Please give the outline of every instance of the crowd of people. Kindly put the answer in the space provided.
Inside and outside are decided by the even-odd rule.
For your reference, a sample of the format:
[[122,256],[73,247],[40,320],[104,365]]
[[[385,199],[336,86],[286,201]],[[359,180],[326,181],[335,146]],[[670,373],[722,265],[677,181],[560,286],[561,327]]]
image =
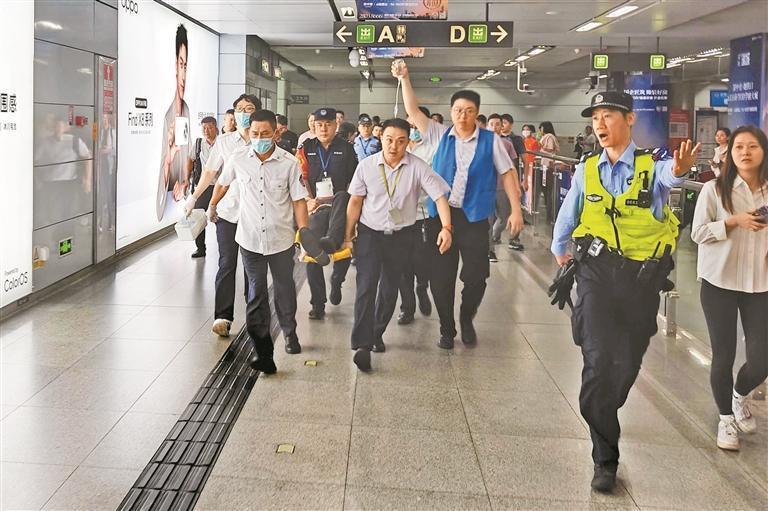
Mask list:
[[[509,232],[509,249],[524,250],[518,234],[524,229],[523,209],[533,170],[534,151],[556,154],[560,150],[553,124],[525,125],[517,136],[511,114],[481,115],[481,95],[469,89],[456,92],[449,101],[451,125],[419,103],[404,62],[395,61],[391,73],[401,84],[407,118],[382,119],[362,113],[355,124],[347,123],[345,113],[331,107],[318,108],[307,117],[307,130],[298,135],[290,131],[285,117],[263,109],[258,98],[244,93],[234,101],[220,136],[213,118],[203,119],[204,136],[188,166],[196,185],[184,208],[204,208],[216,226],[219,253],[213,333],[228,337],[233,319],[238,251],[245,269],[246,329],[256,351],[250,366],[266,374],[275,373],[266,271],[270,270],[274,288],[274,306],[289,355],[302,352],[296,328],[297,299],[294,272],[297,239],[304,250],[311,305],[307,320],[323,321],[328,300],[334,306],[342,302],[342,288],[354,258],[356,286],[350,342],[355,366],[362,372],[373,371],[372,354],[386,352],[385,335],[400,296],[399,324],[413,323],[417,307],[426,316],[437,310],[440,327],[436,345],[450,351],[457,339],[470,348],[481,338],[474,324],[503,232]],[[574,341],[582,350],[584,369],[579,404],[593,439],[594,490],[613,490],[619,461],[619,409],[623,406],[639,372],[644,353],[657,329],[656,317],[661,291],[672,289],[668,279],[679,234],[678,221],[666,203],[671,188],[679,186],[696,161],[700,146],[687,141],[672,153],[639,149],[632,139],[633,101],[626,93],[610,91],[596,94],[582,114],[593,124],[580,142],[584,154],[555,223],[551,250],[562,269],[551,289],[560,305],[570,301],[571,285],[578,284],[572,319]],[[768,214],[768,173],[766,134],[753,127],[742,127],[716,150],[720,176],[705,186],[695,214],[692,237],[700,245],[699,276],[702,281],[701,297],[713,346],[712,387],[720,414],[719,447],[738,450],[738,434],[755,430],[746,396],[768,375]],[[741,315],[747,339],[747,360],[733,383],[737,310]],[[541,158],[544,191],[554,183],[552,158]],[[454,308],[457,277],[463,283],[457,326]],[[204,236],[192,257],[205,256]],[[331,264],[330,289],[323,268]]]

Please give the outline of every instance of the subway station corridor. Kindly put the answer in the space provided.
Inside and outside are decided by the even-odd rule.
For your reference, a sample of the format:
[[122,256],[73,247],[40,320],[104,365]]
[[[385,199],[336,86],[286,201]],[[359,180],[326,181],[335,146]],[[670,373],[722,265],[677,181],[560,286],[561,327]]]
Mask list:
[[[538,239],[527,235],[525,254],[500,249],[500,262],[493,265],[487,293],[477,317],[478,345],[469,350],[459,342],[450,353],[437,348],[437,318],[418,316],[413,324],[401,326],[392,322],[385,335],[386,353],[373,355],[374,372],[364,375],[353,366],[349,344],[354,286],[354,268],[344,284],[342,305],[329,308],[325,321],[308,321],[308,292],[302,264],[297,265],[301,355],[286,355],[281,334],[276,340],[277,375],[246,375],[253,385],[201,492],[195,509],[764,509],[768,500],[768,408],[765,401],[752,401],[759,428],[757,434],[742,437],[741,453],[721,452],[714,444],[717,416],[713,413],[706,358],[690,339],[655,336],[644,360],[643,370],[622,412],[622,455],[617,489],[609,496],[589,491],[591,469],[589,433],[577,410],[582,355],[572,343],[568,315],[551,306],[544,290],[549,280],[551,257]],[[168,236],[75,283],[2,324],[2,509],[116,509],[128,496],[231,343],[210,333],[215,250],[203,260],[189,260],[189,244]],[[232,340],[242,326],[244,303],[238,294]]]

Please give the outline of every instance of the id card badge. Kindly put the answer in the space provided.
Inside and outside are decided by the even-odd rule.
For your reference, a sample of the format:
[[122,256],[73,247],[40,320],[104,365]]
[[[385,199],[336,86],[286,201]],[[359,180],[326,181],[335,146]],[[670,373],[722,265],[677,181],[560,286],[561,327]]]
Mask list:
[[394,208],[394,207],[389,210],[389,216],[393,224],[398,225],[402,223],[402,213],[400,209],[398,208]]
[[328,177],[321,180],[316,183],[316,199],[329,199],[333,197],[333,188],[332,179]]

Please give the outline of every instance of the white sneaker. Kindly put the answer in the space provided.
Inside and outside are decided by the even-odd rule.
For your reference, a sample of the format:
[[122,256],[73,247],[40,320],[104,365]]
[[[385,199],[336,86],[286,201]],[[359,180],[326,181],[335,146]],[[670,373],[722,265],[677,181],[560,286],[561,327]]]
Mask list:
[[231,324],[232,322],[228,320],[219,318],[214,321],[212,328],[212,332],[222,337],[229,337],[230,333]]
[[738,428],[735,419],[731,416],[726,419],[721,418],[718,425],[717,445],[720,449],[738,451],[740,447],[738,432]]
[[734,391],[732,402],[732,407],[737,427],[741,432],[748,433],[752,433],[756,431],[756,421],[749,408],[748,397],[738,396]]

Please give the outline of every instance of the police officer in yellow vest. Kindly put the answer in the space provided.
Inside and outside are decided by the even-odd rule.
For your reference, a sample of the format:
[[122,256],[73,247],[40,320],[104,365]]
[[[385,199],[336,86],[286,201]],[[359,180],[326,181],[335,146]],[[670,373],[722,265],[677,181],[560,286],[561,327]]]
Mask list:
[[621,92],[607,91],[594,96],[589,107],[582,112],[582,117],[590,117],[602,150],[585,155],[576,169],[572,184],[556,221],[551,249],[561,267],[574,266],[578,300],[573,309],[572,328],[575,343],[581,347],[584,365],[579,402],[582,415],[590,427],[595,467],[592,489],[608,492],[614,489],[619,458],[618,444],[620,433],[617,411],[624,403],[640,369],[642,358],[657,327],[656,318],[662,289],[672,289],[667,277],[673,266],[670,254],[675,250],[679,222],[666,204],[670,188],[679,186],[695,161],[699,148],[686,140],[671,158],[665,151],[638,149],[632,139],[631,129],[636,119],[632,97]]

